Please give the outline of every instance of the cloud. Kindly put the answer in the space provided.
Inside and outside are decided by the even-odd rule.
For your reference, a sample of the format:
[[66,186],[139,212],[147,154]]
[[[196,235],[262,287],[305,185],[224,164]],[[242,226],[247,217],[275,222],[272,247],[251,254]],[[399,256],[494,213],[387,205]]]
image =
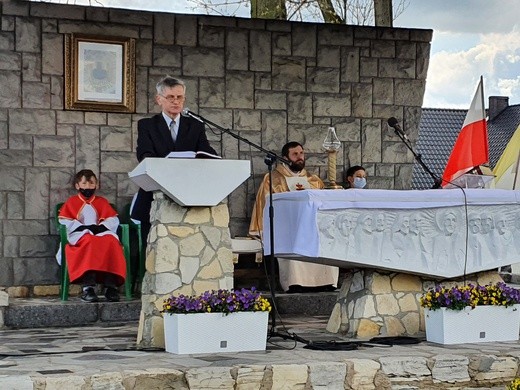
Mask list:
[[516,79],[499,79],[497,85],[501,95],[506,96],[510,96],[508,97],[514,96],[517,102],[520,95],[520,76],[517,76]]
[[518,16],[520,9],[520,2],[516,0],[413,0],[396,21],[395,26],[408,27],[430,28],[439,31],[455,33],[465,32],[470,33],[493,32],[509,32],[518,22]]
[[[468,108],[477,85],[480,75],[484,76],[484,86],[485,98],[492,95],[509,96],[511,105],[520,102],[520,48],[518,44],[520,40],[520,32],[516,29],[506,34],[499,33],[481,34],[476,45],[465,50],[443,51],[433,52],[431,57],[428,72],[424,107],[461,108]],[[432,45],[443,46],[442,40],[463,39],[463,34],[459,37],[446,33],[440,33]],[[463,102],[467,102],[464,106]]]

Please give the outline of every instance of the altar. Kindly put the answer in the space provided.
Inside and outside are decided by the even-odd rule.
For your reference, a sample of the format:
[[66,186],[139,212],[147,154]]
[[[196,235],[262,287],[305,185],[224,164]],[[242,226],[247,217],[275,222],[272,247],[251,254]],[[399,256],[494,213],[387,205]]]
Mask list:
[[[520,191],[477,189],[443,189],[416,191],[351,189],[347,190],[310,190],[273,194],[274,256],[355,269],[346,274],[326,329],[334,333],[343,333],[350,337],[370,338],[376,336],[418,336],[424,329],[424,315],[418,299],[424,291],[438,283],[451,285],[469,283],[485,285],[499,281],[500,277],[496,271],[498,267],[520,262]],[[267,256],[271,253],[268,201],[264,213],[264,251]]]
[[[346,190],[308,190],[273,194],[274,256],[316,262],[347,268],[370,268],[443,278],[454,278],[469,274],[493,269],[520,261],[520,191],[479,189],[387,190],[350,189]],[[267,205],[264,211],[264,252],[269,255],[271,248]]]

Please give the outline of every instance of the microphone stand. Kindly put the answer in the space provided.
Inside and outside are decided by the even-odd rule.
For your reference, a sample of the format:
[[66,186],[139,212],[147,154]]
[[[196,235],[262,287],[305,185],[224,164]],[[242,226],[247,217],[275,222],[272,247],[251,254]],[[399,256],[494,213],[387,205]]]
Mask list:
[[430,175],[434,182],[434,183],[431,189],[437,189],[441,188],[442,180],[435,175],[428,167],[423,161],[420,154],[419,154],[414,151],[412,146],[408,139],[395,127],[391,126],[394,130],[394,132],[401,140],[413,154],[416,161],[420,164],[424,171]]
[[274,243],[274,216],[273,197],[272,168],[274,163],[278,161],[289,165],[291,162],[284,158],[279,156],[273,152],[269,151],[261,146],[254,143],[234,133],[229,129],[223,127],[184,108],[182,115],[191,117],[199,121],[204,124],[208,124],[231,136],[236,139],[245,143],[266,154],[264,161],[268,168],[269,186],[269,204],[268,208],[269,226],[269,235],[270,241],[268,258],[270,263],[269,274],[269,285],[271,297],[273,304],[273,308],[271,316],[271,327],[269,333],[268,339],[275,337],[279,337],[285,339],[289,339],[301,342],[309,345],[308,341],[294,334],[280,333],[276,331],[276,296],[275,287],[276,283],[275,270]]

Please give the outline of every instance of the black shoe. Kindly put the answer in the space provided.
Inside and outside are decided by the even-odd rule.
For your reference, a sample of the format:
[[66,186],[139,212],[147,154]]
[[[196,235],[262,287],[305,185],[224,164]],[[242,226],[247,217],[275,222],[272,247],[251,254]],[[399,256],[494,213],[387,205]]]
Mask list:
[[114,287],[107,287],[106,289],[105,296],[108,301],[114,302],[118,302],[120,299],[118,290]]
[[312,286],[291,285],[288,290],[287,293],[308,293],[327,292],[331,292],[336,290],[336,289],[333,285],[313,286]]
[[82,301],[87,302],[97,302],[99,299],[94,290],[94,288],[90,287],[89,287],[84,290],[80,298]]
[[303,286],[299,285],[290,285],[287,291],[285,292],[290,293],[301,293],[305,292],[305,288]]

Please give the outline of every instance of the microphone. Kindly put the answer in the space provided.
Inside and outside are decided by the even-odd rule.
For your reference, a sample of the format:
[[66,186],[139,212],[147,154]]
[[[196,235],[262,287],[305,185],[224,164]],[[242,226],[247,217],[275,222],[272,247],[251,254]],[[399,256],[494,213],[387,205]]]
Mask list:
[[392,127],[396,132],[397,133],[401,134],[406,141],[410,141],[409,140],[406,134],[403,129],[399,126],[397,119],[394,117],[392,117],[387,120],[388,126]]
[[194,118],[195,119],[202,123],[204,123],[204,120],[196,114],[190,111],[189,108],[186,107],[182,109],[181,116]]

